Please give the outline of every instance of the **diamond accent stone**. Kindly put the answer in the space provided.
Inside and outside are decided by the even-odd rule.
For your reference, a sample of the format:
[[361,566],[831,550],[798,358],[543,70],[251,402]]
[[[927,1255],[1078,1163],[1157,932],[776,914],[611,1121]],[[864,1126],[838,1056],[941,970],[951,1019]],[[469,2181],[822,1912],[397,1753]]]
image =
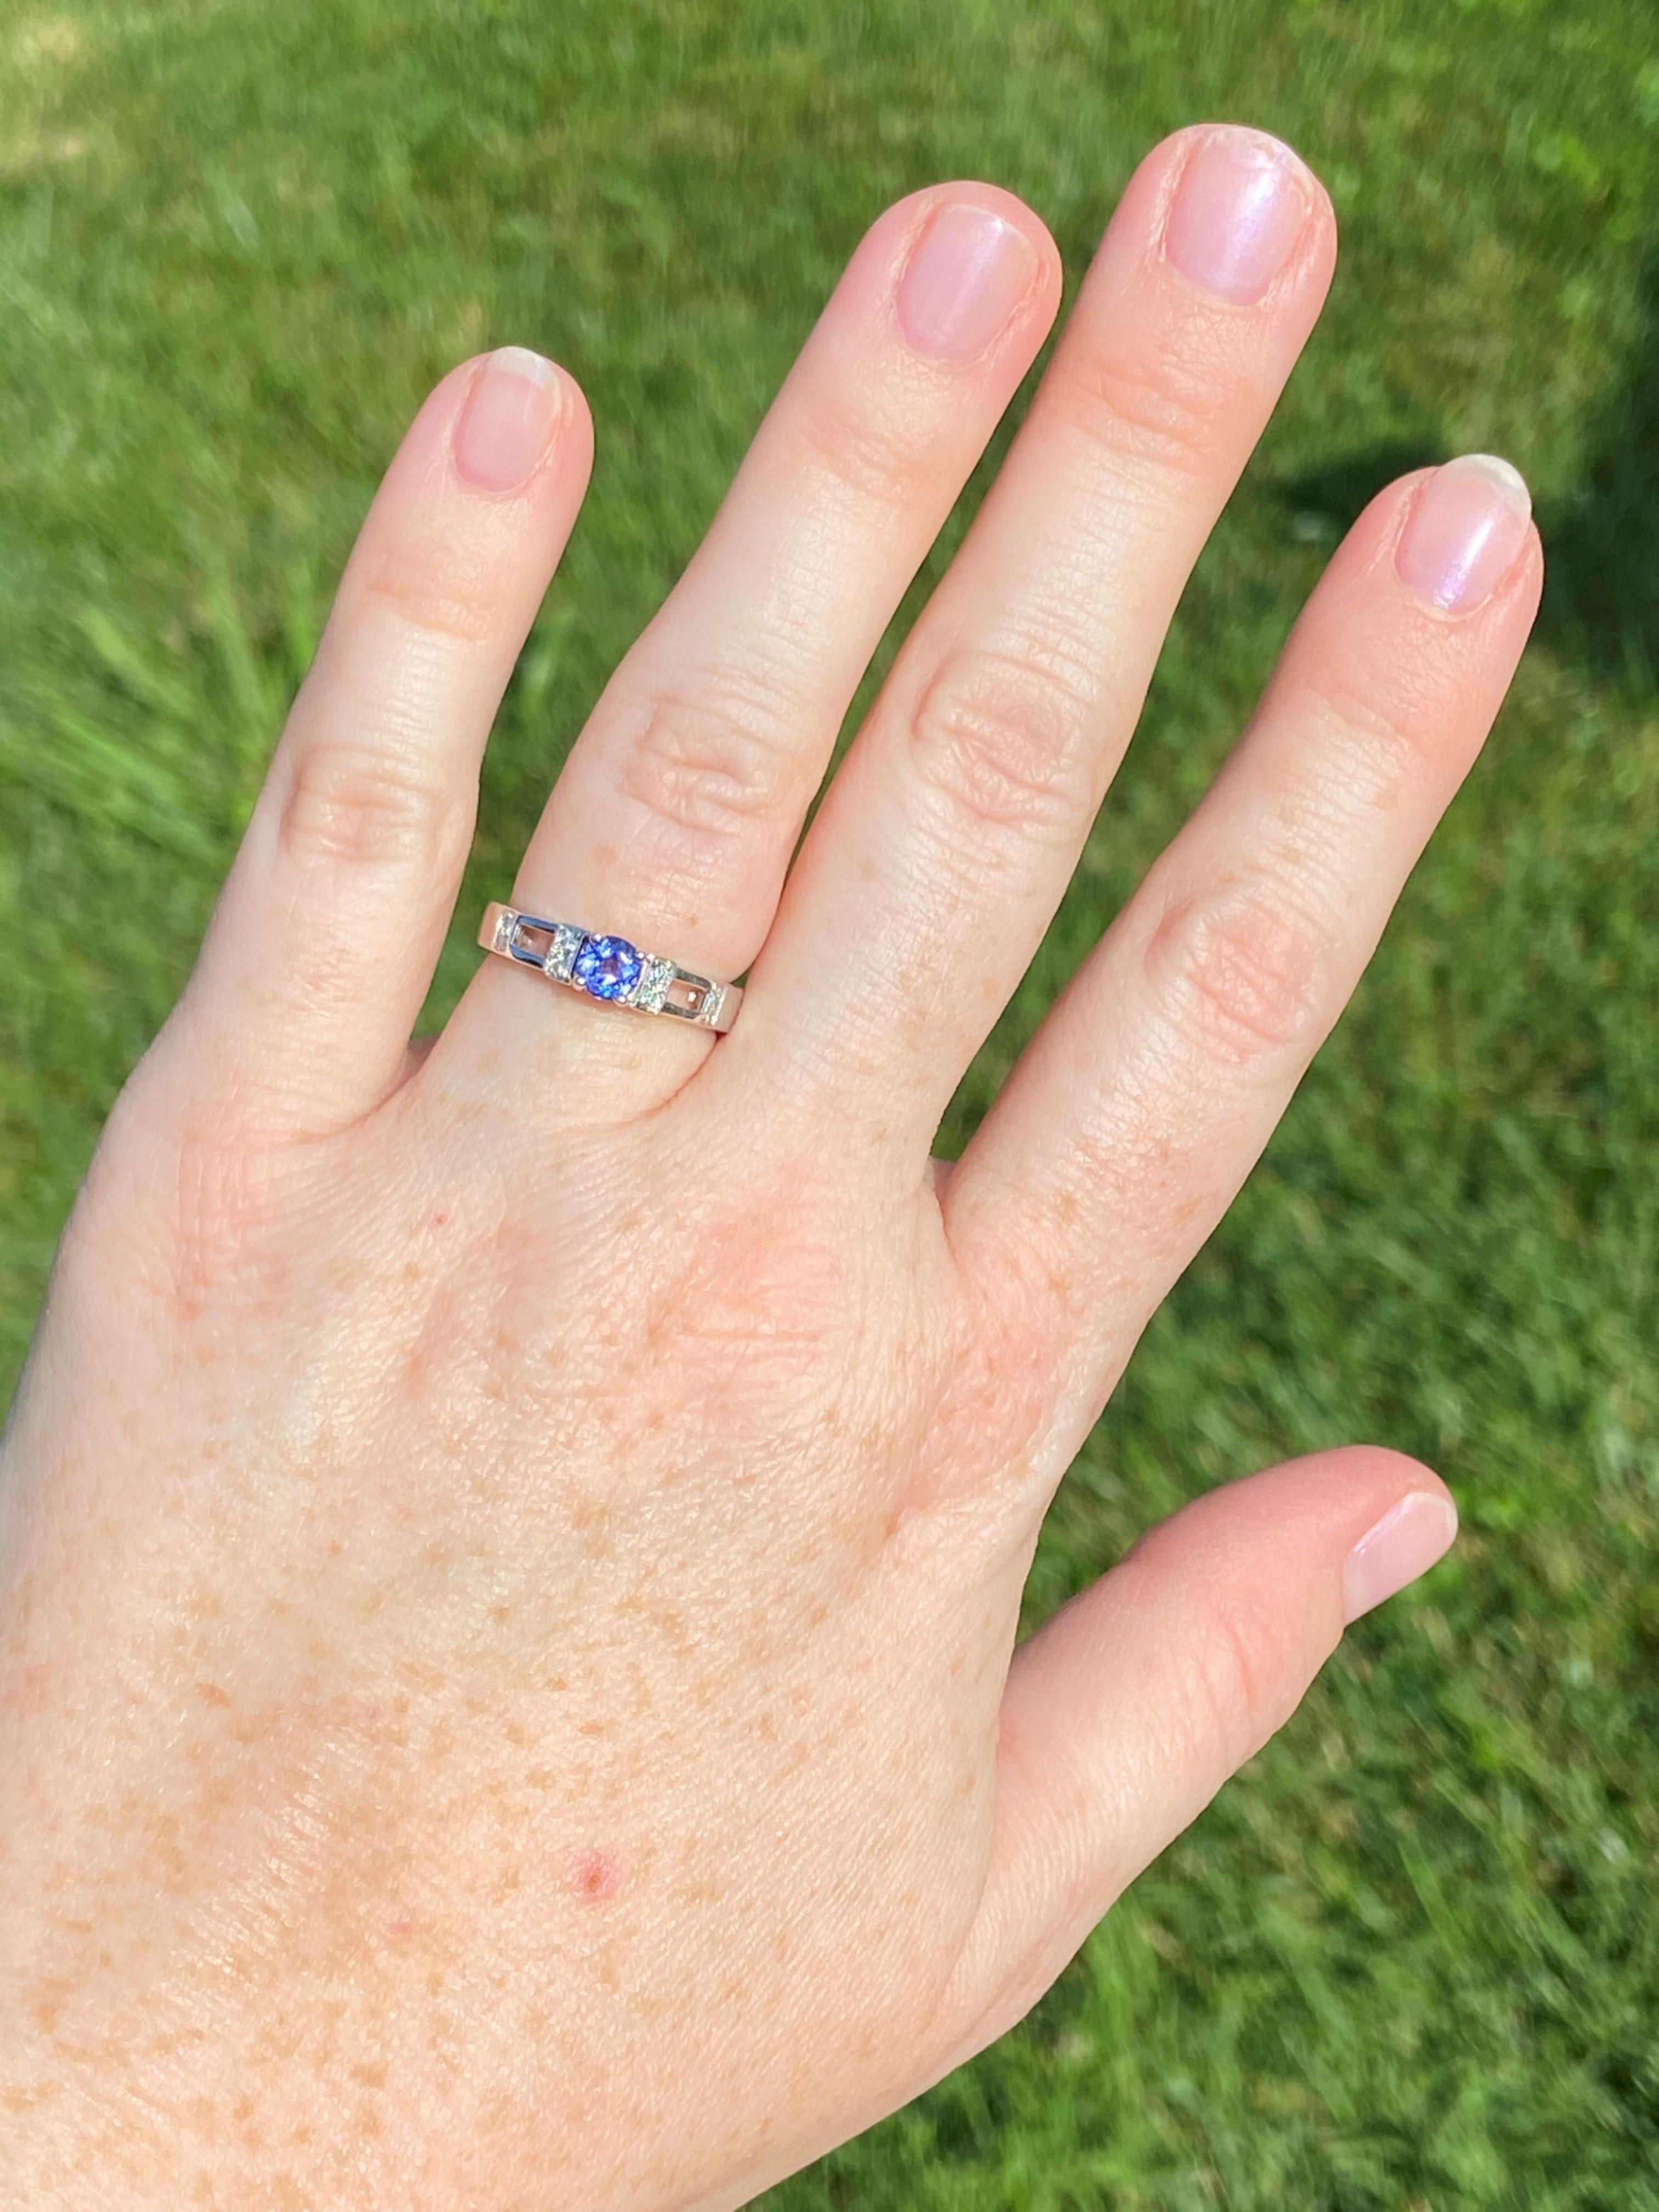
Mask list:
[[658,955],[646,955],[638,985],[631,1002],[635,1007],[653,1014],[661,1012],[675,974],[675,963]]
[[630,1000],[641,975],[641,956],[630,942],[617,936],[584,936],[573,961],[571,980],[590,995],[603,1000],[623,1001]]
[[544,972],[554,981],[567,984],[572,981],[575,959],[587,933],[576,926],[562,922],[554,925],[552,942],[544,963]]
[[713,983],[709,987],[696,1019],[702,1025],[713,1028],[720,1020],[725,1001],[726,987],[720,983]]

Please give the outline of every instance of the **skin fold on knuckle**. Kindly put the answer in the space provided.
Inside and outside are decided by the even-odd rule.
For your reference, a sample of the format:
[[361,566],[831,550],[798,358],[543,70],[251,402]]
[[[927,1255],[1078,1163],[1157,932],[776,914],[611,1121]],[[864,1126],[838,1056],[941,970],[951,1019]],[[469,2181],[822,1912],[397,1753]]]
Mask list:
[[1328,1024],[1329,960],[1322,928],[1304,914],[1285,888],[1271,882],[1237,878],[1212,889],[1174,898],[1150,934],[1144,955],[1147,987],[1180,1036],[1205,1056],[1236,1071],[1311,1051]]
[[1310,734],[1305,749],[1313,757],[1328,754],[1340,758],[1348,787],[1375,808],[1390,812],[1410,790],[1442,782],[1449,767],[1465,765],[1480,735],[1469,712],[1468,671],[1459,654],[1448,658],[1443,650],[1419,651],[1411,637],[1378,637],[1357,652],[1352,641],[1334,638],[1325,649],[1310,653],[1296,672],[1291,710]]
[[1221,1562],[1200,1561],[1187,1570],[1186,1618],[1176,1632],[1174,1693],[1164,1704],[1171,1765],[1188,1772],[1209,1793],[1264,1746],[1291,1717],[1333,1645],[1297,1597],[1286,1601],[1240,1588]]
[[501,632],[503,599],[501,563],[489,548],[473,542],[475,533],[458,528],[447,538],[440,535],[435,520],[432,530],[416,540],[398,532],[365,548],[351,594],[362,611],[391,617],[392,622],[426,638],[463,650],[491,644]]
[[997,842],[1066,839],[1094,802],[1094,777],[1085,740],[1092,703],[1083,680],[1028,652],[971,648],[951,651],[928,676],[902,720],[902,738],[909,765],[921,787],[945,805],[951,824],[974,838],[974,861],[993,859]]
[[1222,1764],[1230,1772],[1257,1752],[1294,1710],[1302,1686],[1286,1684],[1278,1638],[1252,1609],[1224,1597],[1212,1605],[1194,1637],[1184,1675],[1185,1702],[1194,1718],[1194,1733],[1215,1743]]
[[431,880],[446,879],[469,842],[473,822],[470,791],[464,804],[426,768],[370,743],[320,734],[300,746],[281,805],[278,838],[282,850],[301,863],[390,864]]
[[892,397],[855,387],[846,396],[823,386],[803,400],[794,426],[797,457],[806,480],[799,505],[804,513],[815,504],[814,492],[827,490],[860,507],[873,507],[908,519],[929,504],[940,473],[927,434],[934,425],[924,418],[914,396],[896,405]]
[[1200,321],[1161,336],[1154,330],[1142,331],[1133,347],[1109,342],[1062,351],[1049,373],[1054,382],[1048,401],[1056,416],[1092,455],[1161,477],[1208,477],[1236,434],[1233,427],[1249,398],[1240,362]]
[[741,842],[792,817],[800,780],[788,738],[789,709],[763,685],[720,683],[704,691],[685,688],[658,694],[637,710],[625,738],[622,787],[626,795],[665,828],[699,839]]

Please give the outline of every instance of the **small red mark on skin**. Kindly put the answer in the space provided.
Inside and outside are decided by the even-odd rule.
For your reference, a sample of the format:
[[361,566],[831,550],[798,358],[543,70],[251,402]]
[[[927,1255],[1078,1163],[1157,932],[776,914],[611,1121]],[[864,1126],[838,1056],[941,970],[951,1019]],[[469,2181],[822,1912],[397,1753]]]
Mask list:
[[570,1886],[573,1893],[583,1903],[599,1904],[608,1900],[616,1894],[620,1885],[620,1872],[614,1860],[600,1850],[590,1850],[580,1855],[573,1872]]
[[404,1940],[412,1935],[416,1923],[416,1914],[409,1907],[399,1907],[392,1913],[389,1922],[389,1932],[394,1939]]

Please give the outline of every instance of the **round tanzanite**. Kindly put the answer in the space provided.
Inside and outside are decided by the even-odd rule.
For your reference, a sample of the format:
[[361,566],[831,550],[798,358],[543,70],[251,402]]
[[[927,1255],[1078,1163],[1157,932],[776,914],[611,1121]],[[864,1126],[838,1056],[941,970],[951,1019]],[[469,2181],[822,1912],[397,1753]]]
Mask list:
[[615,1000],[627,997],[639,980],[642,963],[641,955],[629,941],[612,935],[586,936],[575,955],[571,979],[589,994],[601,1000]]

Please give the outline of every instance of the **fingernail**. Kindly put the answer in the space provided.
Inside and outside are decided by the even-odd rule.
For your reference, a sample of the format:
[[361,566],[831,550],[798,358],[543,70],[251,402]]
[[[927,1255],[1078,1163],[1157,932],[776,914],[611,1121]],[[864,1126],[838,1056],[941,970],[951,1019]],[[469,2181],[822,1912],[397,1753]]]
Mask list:
[[457,471],[465,481],[484,490],[504,491],[519,487],[533,473],[545,453],[562,410],[560,380],[553,365],[533,350],[507,346],[491,354],[474,383],[454,432],[453,455]]
[[1344,1571],[1345,1621],[1352,1622],[1421,1576],[1445,1553],[1456,1534],[1458,1523],[1455,1510],[1443,1494],[1415,1492],[1401,1500],[1360,1539],[1348,1555]]
[[1419,486],[1395,552],[1396,567],[1403,580],[1422,598],[1445,612],[1465,613],[1486,601],[1510,568],[1526,539],[1531,512],[1530,496],[1522,477],[1506,461],[1491,454],[1462,455],[1441,466]]
[[896,295],[898,319],[908,342],[920,352],[949,362],[963,362],[983,352],[1006,325],[1033,284],[1038,267],[1036,250],[1021,229],[988,210],[964,205],[945,205],[935,212],[912,249]]
[[1166,222],[1164,248],[1170,262],[1192,282],[1235,304],[1251,304],[1260,300],[1292,252],[1311,213],[1313,197],[1306,167],[1288,147],[1263,133],[1231,127],[1206,134],[1187,161]]

